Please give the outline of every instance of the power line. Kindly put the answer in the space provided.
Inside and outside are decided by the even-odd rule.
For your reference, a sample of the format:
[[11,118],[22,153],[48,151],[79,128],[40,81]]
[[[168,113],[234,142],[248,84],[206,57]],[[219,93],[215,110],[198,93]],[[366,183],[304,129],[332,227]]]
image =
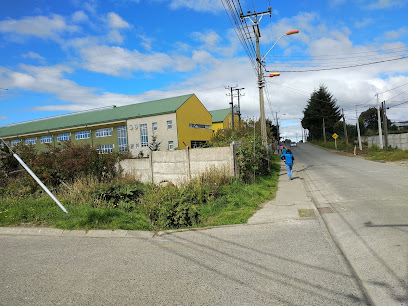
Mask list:
[[[399,60],[406,59],[408,58],[408,56],[403,56],[403,57],[386,60],[372,62],[368,63],[352,65],[339,67],[325,68],[316,69],[296,70],[281,70],[278,72],[285,72],[289,73],[298,72],[316,72],[321,71],[336,70],[352,68],[364,66],[369,65],[377,64],[387,62],[395,61]],[[264,69],[268,72],[273,72],[271,71]]]

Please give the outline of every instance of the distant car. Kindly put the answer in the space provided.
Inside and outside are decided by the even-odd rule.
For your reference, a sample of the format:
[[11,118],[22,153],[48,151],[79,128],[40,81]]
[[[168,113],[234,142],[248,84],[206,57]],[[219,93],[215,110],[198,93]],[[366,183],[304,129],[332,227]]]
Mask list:
[[292,147],[296,147],[297,145],[297,143],[295,142],[291,142],[290,146]]

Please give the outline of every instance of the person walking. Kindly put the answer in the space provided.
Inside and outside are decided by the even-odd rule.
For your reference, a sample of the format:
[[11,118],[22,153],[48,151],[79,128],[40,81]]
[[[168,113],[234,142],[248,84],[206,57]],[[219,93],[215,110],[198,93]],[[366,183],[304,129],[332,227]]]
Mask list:
[[285,161],[286,168],[287,170],[287,174],[290,180],[292,180],[293,170],[293,166],[295,158],[294,157],[291,151],[292,150],[287,150],[286,153],[281,155],[280,158]]
[[283,146],[281,151],[282,153],[281,152],[282,155],[286,154],[287,150],[285,146]]

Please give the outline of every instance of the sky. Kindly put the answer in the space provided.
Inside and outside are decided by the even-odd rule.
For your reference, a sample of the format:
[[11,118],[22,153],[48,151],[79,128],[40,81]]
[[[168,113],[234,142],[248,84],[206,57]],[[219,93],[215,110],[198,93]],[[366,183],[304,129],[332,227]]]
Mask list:
[[[317,0],[313,1],[219,0],[18,0],[11,1],[0,0],[0,126],[63,114],[115,105],[118,106],[194,93],[209,111],[229,107],[229,87],[242,88],[240,99],[242,118],[260,118],[260,109],[257,76],[253,58],[245,47],[254,43],[253,36],[242,39],[231,15],[230,6],[249,14],[266,12],[271,6],[271,16],[265,15],[259,20],[261,57],[264,57],[265,93],[265,112],[268,119],[279,120],[282,136],[300,141],[302,133],[300,121],[310,95],[322,85],[326,86],[344,112],[347,124],[355,124],[356,115],[376,105],[377,101],[386,101],[388,118],[392,121],[408,121],[408,81],[408,0]],[[269,50],[280,37],[290,30],[299,30],[298,34],[283,36],[267,55]],[[280,77],[268,78],[269,72],[280,72]],[[245,18],[246,24],[251,25],[252,20]],[[236,96],[233,103],[239,103]]]

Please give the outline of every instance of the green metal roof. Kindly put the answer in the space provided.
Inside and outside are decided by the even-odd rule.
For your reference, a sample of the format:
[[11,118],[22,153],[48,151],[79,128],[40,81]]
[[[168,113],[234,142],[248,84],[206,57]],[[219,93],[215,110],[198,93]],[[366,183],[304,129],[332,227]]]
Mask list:
[[36,120],[9,125],[0,128],[0,137],[13,136],[28,134],[46,131],[70,128],[101,123],[107,123],[134,118],[138,118],[164,114],[173,113],[189,99],[195,94],[190,94],[181,96],[158,100],[111,108],[70,114]]
[[210,113],[212,116],[212,123],[216,123],[223,122],[228,115],[230,114],[231,110],[232,109],[228,108],[226,109],[222,109],[218,110],[210,111]]

